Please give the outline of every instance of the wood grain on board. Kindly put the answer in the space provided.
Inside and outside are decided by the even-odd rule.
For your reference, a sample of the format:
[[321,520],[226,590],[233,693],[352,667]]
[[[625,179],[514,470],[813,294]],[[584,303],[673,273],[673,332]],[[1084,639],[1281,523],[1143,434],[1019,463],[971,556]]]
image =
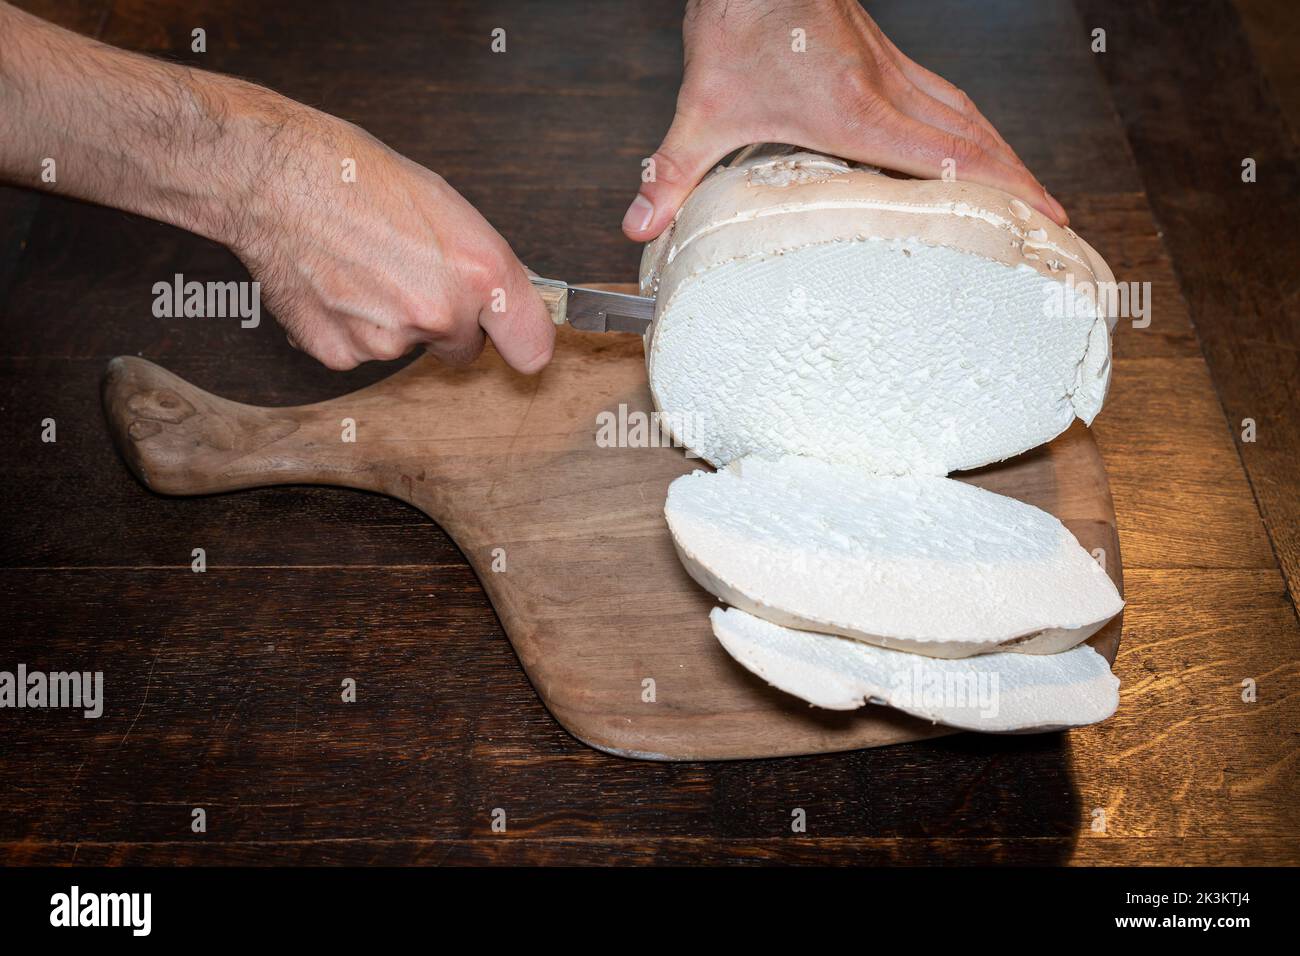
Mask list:
[[[741,759],[836,751],[924,739],[944,730],[873,706],[852,714],[825,714],[768,687],[727,657],[712,634],[707,614],[716,603],[682,568],[662,516],[670,482],[701,466],[657,432],[639,336],[587,334],[559,328],[554,360],[534,378],[515,374],[492,352],[464,371],[448,369],[427,356],[368,389],[315,405],[276,409],[238,404],[195,388],[157,365],[131,357],[114,358],[105,381],[104,400],[109,427],[129,467],[152,491],[175,495],[208,494],[276,484],[333,484],[386,494],[414,504],[449,533],[477,573],[525,670],[550,712],[576,737],[592,747],[625,756],[659,760]],[[1042,508],[1060,518],[1089,552],[1101,551],[1106,569],[1122,590],[1120,554],[1104,467],[1089,432],[1080,425],[1046,446],[967,475],[964,480]],[[1091,643],[1112,660],[1121,625],[1115,619]],[[652,702],[643,697],[647,679],[656,685]]]
[[[104,364],[116,354],[141,354],[210,391],[256,405],[301,405],[343,395],[388,376],[396,365],[332,374],[287,347],[273,322],[251,331],[150,316],[151,284],[178,271],[202,280],[244,278],[236,259],[204,240],[112,211],[43,196],[1,296],[0,421],[11,452],[0,463],[0,585],[4,662],[105,668],[110,688],[107,712],[98,722],[59,712],[0,715],[0,855],[6,862],[111,863],[353,862],[1298,863],[1296,709],[1300,629],[1269,540],[1280,519],[1261,520],[1218,396],[1220,364],[1205,365],[1196,330],[1233,310],[1185,293],[1188,276],[1232,284],[1246,220],[1224,206],[1213,257],[1185,260],[1191,245],[1172,241],[1173,217],[1155,220],[1148,202],[1177,204],[1177,187],[1155,188],[1216,124],[1249,121],[1245,99],[1207,120],[1145,114],[1152,97],[1179,108],[1179,70],[1200,69],[1233,88],[1211,49],[1239,27],[1213,18],[1215,3],[1182,5],[1141,38],[1142,57],[1101,61],[1087,49],[1096,16],[1108,17],[1115,43],[1125,17],[1148,15],[1148,4],[1008,1],[891,0],[869,8],[900,49],[969,91],[1122,278],[1151,281],[1156,308],[1150,327],[1117,330],[1114,394],[1094,429],[1114,494],[1128,602],[1116,671],[1122,681],[1120,712],[1099,727],[1025,738],[964,735],[839,754],[710,764],[628,762],[581,746],[549,715],[530,685],[468,564],[444,532],[414,509],[381,495],[299,485],[188,500],[155,496],[134,480],[115,454],[98,403]],[[639,253],[616,232],[640,166],[671,118],[682,51],[672,4],[627,4],[608,20],[581,4],[433,4],[376,1],[359,20],[354,4],[115,0],[101,22],[104,40],[251,77],[358,122],[405,153],[449,176],[540,273],[613,282],[632,279]],[[486,57],[487,13],[513,31],[509,60]],[[188,832],[195,795],[213,808],[202,844]],[[201,63],[183,42],[200,19],[211,39]],[[341,679],[354,675],[365,692],[346,708],[337,697]],[[40,0],[78,30],[81,4]],[[203,545],[213,558],[205,576],[189,572],[190,550]],[[809,810],[809,834],[789,833],[790,807]],[[489,833],[491,808],[508,809],[509,836]],[[57,417],[60,443],[39,442],[39,420]],[[1129,145],[1154,128],[1172,153]],[[1138,86],[1120,84],[1119,70],[1151,69]],[[1257,681],[1258,703],[1241,701],[1245,679]],[[599,43],[555,42],[589,32]],[[1277,248],[1296,260],[1294,235]]]

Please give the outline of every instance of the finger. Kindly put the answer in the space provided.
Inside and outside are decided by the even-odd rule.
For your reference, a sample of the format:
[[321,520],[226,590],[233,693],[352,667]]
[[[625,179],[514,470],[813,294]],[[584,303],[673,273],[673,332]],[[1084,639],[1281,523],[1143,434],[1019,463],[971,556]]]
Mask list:
[[390,361],[403,357],[416,343],[414,339],[407,331],[387,328],[372,322],[364,322],[352,330],[351,337],[354,352],[365,360]]
[[350,337],[341,331],[326,316],[309,314],[298,310],[282,307],[275,315],[285,331],[288,344],[295,349],[306,353],[332,370],[345,371],[356,367],[365,358],[355,350]]
[[631,239],[645,242],[657,237],[669,224],[688,195],[710,169],[740,143],[731,144],[718,141],[710,132],[688,116],[679,111],[663,142],[643,168],[640,191],[627,210],[622,223],[623,232]]
[[989,131],[987,127],[916,87],[912,87],[900,94],[894,103],[899,110],[914,119],[969,140],[1007,165],[1024,169],[1027,174],[1032,175],[1009,146]]
[[960,89],[937,74],[920,65],[905,54],[884,34],[880,33],[879,38],[890,55],[893,62],[903,76],[926,93],[961,113],[965,114],[982,125],[996,138],[1010,148],[999,132],[975,106],[974,102]]
[[471,364],[482,351],[485,340],[484,330],[478,325],[477,314],[472,307],[463,308],[458,315],[450,305],[438,304],[426,308],[406,330],[412,344],[419,344],[445,364],[459,366]]
[[858,149],[850,158],[887,167],[921,178],[941,177],[947,160],[954,162],[957,179],[995,187],[1020,198],[1050,218],[1059,222],[1064,214],[1032,176],[1022,167],[1014,167],[1002,162],[972,141],[921,122],[890,107],[875,130],[884,136],[868,150]]
[[527,375],[541,370],[551,359],[554,347],[555,331],[554,324],[536,289],[531,285],[523,268],[510,254],[500,286],[493,289],[490,298],[479,313],[478,323],[491,339],[504,360],[513,368]]
[[483,329],[474,325],[453,336],[439,336],[427,338],[424,343],[426,351],[430,352],[442,363],[450,366],[461,367],[472,364],[482,352],[486,339]]
[[292,337],[291,343],[330,369],[336,371],[347,371],[356,367],[368,357],[363,354],[359,354],[348,336],[330,328],[319,333]]
[[[982,113],[966,93],[951,83],[907,57],[890,44],[900,70],[917,88],[979,125],[1010,153],[1016,163],[1023,167],[1024,163],[997,129]],[[1061,225],[1067,225],[1069,221],[1068,215],[1060,203],[1043,187],[1043,192],[1052,212],[1046,213]]]
[[981,112],[967,94],[956,86],[929,70],[921,66],[900,53],[898,65],[905,77],[921,90],[980,125],[999,142],[1011,149],[997,129]]

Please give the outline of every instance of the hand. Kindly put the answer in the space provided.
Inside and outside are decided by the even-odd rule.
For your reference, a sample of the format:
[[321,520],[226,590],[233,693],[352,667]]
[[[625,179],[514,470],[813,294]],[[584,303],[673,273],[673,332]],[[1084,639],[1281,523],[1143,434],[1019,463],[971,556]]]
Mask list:
[[[255,123],[243,148],[257,158],[246,214],[231,222],[225,239],[261,283],[264,301],[288,332],[290,342],[334,369],[347,369],[369,359],[392,360],[421,343],[446,363],[460,365],[473,361],[483,348],[486,333],[508,364],[524,373],[538,372],[551,358],[555,332],[544,305],[506,242],[475,209],[436,174],[394,152],[359,128],[295,104],[270,137]],[[355,181],[344,181],[343,161],[355,162]]]
[[[758,142],[786,143],[929,179],[941,178],[945,158],[955,161],[956,178],[999,188],[1020,198],[1063,226],[1068,216],[961,90],[902,55],[854,0],[821,0],[815,3],[783,3],[778,0],[690,0],[684,20],[685,69],[674,121],[654,157],[654,182],[644,183],[625,216],[622,229],[631,239],[647,242],[665,229],[693,187],[720,159],[739,147]],[[804,53],[792,50],[794,28],[802,29],[807,40]]]
[[[555,329],[523,269],[502,237],[439,176],[400,156],[358,128],[252,84],[127,53],[66,31],[0,2],[0,181],[48,189],[162,220],[226,244],[244,261],[293,343],[334,369],[346,369],[368,359],[394,359],[421,342],[447,363],[472,362],[490,336],[505,361],[522,372],[537,372],[551,357]],[[62,175],[47,182],[42,176],[42,157],[56,157]],[[345,160],[353,162],[355,181],[345,179]]]

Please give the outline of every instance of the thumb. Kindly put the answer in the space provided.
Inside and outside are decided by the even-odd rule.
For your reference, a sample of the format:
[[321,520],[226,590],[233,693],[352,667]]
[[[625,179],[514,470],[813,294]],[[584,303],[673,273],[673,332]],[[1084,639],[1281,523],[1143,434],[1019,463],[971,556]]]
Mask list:
[[640,190],[625,214],[622,224],[623,231],[631,240],[645,242],[657,237],[670,223],[687,196],[714,164],[731,150],[678,112],[660,148],[643,164]]
[[528,374],[536,373],[547,364],[552,356],[555,338],[555,326],[537,291],[533,288],[523,266],[511,255],[508,260],[502,286],[493,290],[493,298],[480,312],[479,323],[507,364],[518,371]]

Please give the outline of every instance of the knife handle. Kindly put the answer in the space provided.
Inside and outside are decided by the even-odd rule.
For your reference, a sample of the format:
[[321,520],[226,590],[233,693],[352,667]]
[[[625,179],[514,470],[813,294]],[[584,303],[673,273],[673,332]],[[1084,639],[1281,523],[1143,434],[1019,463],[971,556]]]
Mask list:
[[541,297],[553,322],[557,325],[565,325],[567,318],[568,284],[562,281],[544,278],[529,272],[530,281]]

